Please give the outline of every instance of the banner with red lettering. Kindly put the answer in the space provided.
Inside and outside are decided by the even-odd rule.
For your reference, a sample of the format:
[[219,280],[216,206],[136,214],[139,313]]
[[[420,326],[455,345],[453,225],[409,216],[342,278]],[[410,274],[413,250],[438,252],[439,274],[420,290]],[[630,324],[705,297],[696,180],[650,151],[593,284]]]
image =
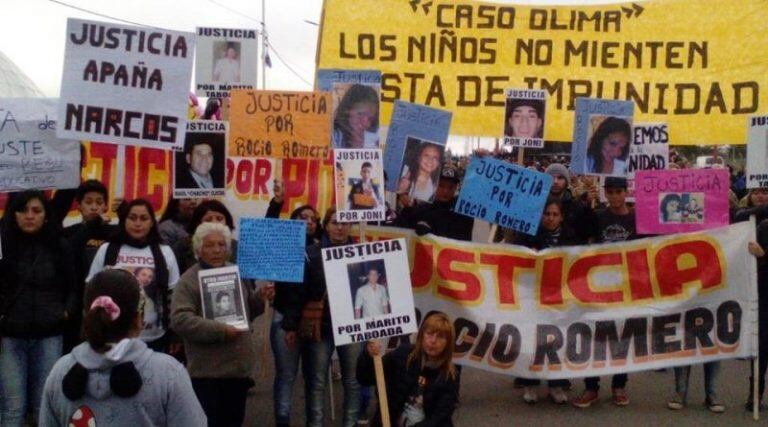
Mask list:
[[444,312],[453,319],[457,334],[454,361],[460,364],[518,377],[550,379],[595,376],[699,363],[730,358],[756,355],[756,259],[748,253],[747,244],[755,239],[754,223],[739,223],[727,227],[695,233],[668,235],[621,243],[555,248],[538,252],[520,246],[461,242],[429,235],[421,237],[403,229],[368,227],[369,240],[409,237],[411,277],[418,319],[435,309]]

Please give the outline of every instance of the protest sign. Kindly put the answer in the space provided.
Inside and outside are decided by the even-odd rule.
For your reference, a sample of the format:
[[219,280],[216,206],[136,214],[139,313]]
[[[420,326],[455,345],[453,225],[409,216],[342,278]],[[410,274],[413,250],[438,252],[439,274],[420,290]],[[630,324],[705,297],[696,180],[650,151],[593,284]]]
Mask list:
[[667,169],[668,165],[669,151],[669,131],[667,125],[663,123],[643,124],[636,123],[632,129],[633,138],[629,149],[629,153],[627,169],[627,178],[633,179],[637,170],[662,170]]
[[241,217],[239,224],[239,239],[237,255],[237,263],[244,278],[298,283],[304,280],[304,254],[306,243],[306,222],[297,220],[283,220],[268,218],[251,218]]
[[331,93],[333,100],[333,123],[332,142],[333,148],[361,148],[372,149],[379,148],[379,144],[381,72],[372,70],[317,70],[317,86],[319,90]]
[[635,179],[636,217],[638,234],[666,234],[700,230],[729,225],[729,209],[728,196],[730,183],[728,169],[689,169],[679,170],[637,171]]
[[195,91],[198,96],[218,98],[225,98],[230,96],[230,91],[234,89],[254,89],[257,85],[258,47],[258,32],[254,29],[237,29],[198,27],[195,54]]
[[445,146],[451,125],[451,113],[446,111],[420,105],[405,102],[397,100],[395,104],[390,125],[387,132],[386,146],[384,154],[384,164],[387,177],[386,189],[393,192],[398,191],[398,180],[394,177],[399,177],[402,170],[406,148],[409,139],[420,139],[430,141],[435,144]]
[[300,158],[325,159],[330,155],[331,96],[329,93],[309,92],[233,90],[231,99],[229,156],[243,157]]
[[449,110],[455,114],[452,135],[499,137],[499,118],[504,110],[505,88],[543,89],[548,92],[547,115],[547,140],[570,141],[576,97],[633,100],[637,105],[637,121],[669,123],[673,143],[715,145],[745,141],[744,117],[768,104],[768,57],[753,58],[765,43],[753,33],[768,20],[768,9],[753,0],[720,1],[714,8],[708,0],[661,0],[593,5],[525,5],[496,2],[437,0],[426,1],[384,0],[376,1],[326,0],[323,7],[317,68],[361,69],[374,66],[382,71],[382,122],[388,124],[394,100],[399,99]]
[[599,99],[577,98],[573,133],[570,170],[575,173],[594,175],[626,176],[629,148],[632,142],[632,119],[634,104],[630,101],[618,101]]
[[246,313],[244,295],[237,266],[228,266],[220,268],[201,269],[198,273],[200,288],[203,318],[227,324],[241,330],[249,331],[249,322]]
[[411,333],[417,331],[408,265],[408,252],[405,238],[380,242],[374,242],[322,249],[323,264],[327,286],[334,337],[336,346]]
[[509,89],[506,92],[504,124],[504,146],[509,147],[543,148],[544,142],[546,99],[546,92],[543,90]]
[[744,222],[717,229],[599,245],[560,247],[537,252],[520,246],[465,242],[429,235],[418,237],[413,231],[387,227],[366,227],[367,240],[408,238],[411,270],[411,280],[418,318],[423,319],[430,311],[443,311],[453,320],[457,338],[453,361],[459,364],[515,377],[549,379],[597,376],[697,364],[731,358],[750,357],[756,354],[757,292],[756,259],[748,253],[747,244],[755,239],[755,223]]
[[380,149],[334,149],[335,167],[335,189],[338,222],[381,221],[385,219],[382,154]]
[[31,189],[59,189],[76,188],[80,182],[80,146],[78,141],[57,139],[55,132],[56,126],[56,99],[10,98],[1,98],[0,103],[0,192],[12,192]]
[[553,180],[550,175],[534,171],[503,161],[487,157],[474,157],[468,167],[454,211],[461,214],[481,219],[525,234],[536,235],[543,211]]
[[154,28],[144,28],[70,18],[67,23],[65,59],[58,114],[60,124],[57,128],[57,136],[64,138],[90,140],[130,145],[140,145],[165,149],[179,149],[183,147],[195,38],[194,34]]
[[224,196],[226,189],[225,177],[227,128],[228,122],[199,120],[188,122],[183,151],[175,153],[174,179],[174,198],[197,198],[217,196]]
[[747,188],[764,188],[768,187],[768,116],[753,116],[748,119],[748,123],[747,160],[746,164]]
[[396,190],[398,194],[406,194],[413,199],[417,199],[431,203],[434,199],[438,187],[441,170],[444,158],[445,145],[431,141],[409,136],[406,141],[401,168],[398,175],[399,179]]

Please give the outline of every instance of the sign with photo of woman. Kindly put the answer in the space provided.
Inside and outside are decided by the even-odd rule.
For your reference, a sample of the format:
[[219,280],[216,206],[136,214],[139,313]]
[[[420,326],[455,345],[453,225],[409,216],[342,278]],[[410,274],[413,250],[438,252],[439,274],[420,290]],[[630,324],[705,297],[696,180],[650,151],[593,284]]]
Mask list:
[[407,194],[409,197],[432,203],[438,184],[443,161],[445,146],[435,142],[414,137],[408,137],[406,141],[405,152],[400,172],[397,190],[397,194]]
[[638,234],[665,234],[703,230],[728,225],[729,221],[729,210],[728,197],[730,181],[728,169],[690,169],[686,170],[639,170],[635,176],[635,193]]
[[384,187],[382,155],[381,150],[355,149],[334,149],[335,163],[336,203],[339,222],[380,221],[385,220]]
[[585,98],[577,98],[570,168],[574,173],[592,175],[621,176],[626,178],[629,152],[632,141],[632,128],[634,103],[630,101],[621,101]]
[[381,71],[335,70],[319,70],[317,74],[318,87],[322,91],[331,92],[333,97],[333,121],[332,142],[333,148],[361,149],[359,148],[372,149],[379,148],[379,123],[381,80]]

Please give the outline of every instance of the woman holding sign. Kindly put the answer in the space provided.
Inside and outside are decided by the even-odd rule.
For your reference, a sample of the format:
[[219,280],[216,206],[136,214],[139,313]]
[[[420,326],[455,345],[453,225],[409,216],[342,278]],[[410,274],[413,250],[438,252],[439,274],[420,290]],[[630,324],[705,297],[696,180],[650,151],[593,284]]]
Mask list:
[[[187,357],[187,368],[192,379],[192,385],[211,425],[232,426],[243,424],[247,391],[253,383],[251,378],[256,362],[256,350],[253,340],[253,331],[240,329],[234,326],[204,317],[198,273],[202,270],[217,268],[232,264],[228,263],[231,240],[231,230],[224,224],[206,222],[198,226],[192,239],[194,251],[199,261],[182,275],[173,294],[171,324],[174,331],[183,339]],[[264,299],[271,298],[274,288],[266,286],[255,292],[249,284],[242,283],[241,288],[245,302],[245,316],[249,323],[264,311]],[[220,294],[232,300],[228,293],[221,292],[216,296],[219,312],[214,309],[214,316],[234,313],[234,305],[223,308]]]
[[[460,379],[460,372],[452,361],[455,339],[454,326],[444,313],[435,312],[425,318],[418,332],[415,345],[408,343],[383,356],[383,365],[388,399],[389,413],[394,425],[406,427],[426,425],[433,426],[452,426],[452,415],[458,404]],[[376,341],[370,341],[358,360],[357,371],[357,379],[364,386],[376,385],[373,358],[381,354],[381,345]],[[374,420],[381,420],[378,415]]]
[[328,293],[323,265],[322,248],[352,244],[350,236],[350,223],[341,223],[337,221],[335,207],[330,207],[323,218],[324,233],[319,243],[309,246],[306,251],[307,258],[303,283],[294,285],[279,296],[284,299],[282,328],[285,332],[285,341],[288,348],[294,348],[300,342],[301,359],[306,390],[305,394],[306,426],[323,426],[325,394],[332,352],[336,349],[341,367],[344,396],[344,405],[343,426],[351,427],[357,424],[360,407],[360,387],[355,377],[356,362],[362,347],[357,343],[336,347],[334,342],[331,318],[328,302]]

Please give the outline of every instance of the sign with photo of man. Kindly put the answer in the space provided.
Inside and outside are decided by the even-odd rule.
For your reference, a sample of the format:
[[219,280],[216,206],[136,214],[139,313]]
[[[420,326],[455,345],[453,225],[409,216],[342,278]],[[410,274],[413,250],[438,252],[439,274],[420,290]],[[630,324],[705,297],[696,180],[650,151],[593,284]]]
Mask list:
[[748,119],[747,161],[746,166],[747,188],[768,188],[768,116],[753,116]]
[[406,334],[415,332],[417,328],[410,277],[406,238],[372,242],[353,245],[331,247],[323,249],[323,261],[328,293],[335,344],[341,345]]
[[546,92],[542,90],[514,89],[507,89],[506,94],[504,130],[504,146],[511,147],[544,148],[544,138],[546,102]]
[[335,164],[336,202],[339,222],[380,221],[385,220],[384,187],[382,155],[381,150],[351,149],[334,149]]
[[229,97],[232,89],[254,89],[257,83],[258,47],[258,31],[254,29],[239,29],[198,27],[197,32],[197,42],[195,62],[195,92],[198,96],[220,98]]
[[200,197],[223,196],[226,190],[225,176],[226,158],[226,146],[228,123],[223,121],[204,121],[190,121],[187,125],[187,132],[183,151],[175,153],[174,180],[174,198],[195,198]]

